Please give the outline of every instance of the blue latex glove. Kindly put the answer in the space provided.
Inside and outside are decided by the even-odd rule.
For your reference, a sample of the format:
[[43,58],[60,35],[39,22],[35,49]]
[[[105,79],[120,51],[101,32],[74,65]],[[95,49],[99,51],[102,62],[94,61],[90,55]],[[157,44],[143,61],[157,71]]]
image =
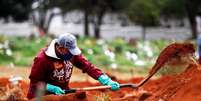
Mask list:
[[111,90],[118,90],[120,86],[118,82],[113,81],[105,74],[101,75],[98,79],[98,80],[101,84],[111,86]]
[[55,94],[60,95],[65,94],[64,89],[63,91],[60,87],[49,84],[46,85],[46,90]]

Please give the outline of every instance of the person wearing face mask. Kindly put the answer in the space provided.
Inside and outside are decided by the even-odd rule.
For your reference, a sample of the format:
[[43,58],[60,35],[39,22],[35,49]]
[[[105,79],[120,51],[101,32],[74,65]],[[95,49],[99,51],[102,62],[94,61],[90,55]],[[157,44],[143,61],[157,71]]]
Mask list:
[[31,72],[29,76],[30,81],[29,90],[27,96],[28,99],[32,99],[32,98],[36,97],[36,93],[38,84],[40,83],[44,84],[45,92],[45,94],[54,94],[61,95],[65,93],[64,90],[70,89],[68,85],[69,83],[74,66],[82,70],[83,73],[87,73],[90,76],[96,80],[97,80],[103,85],[107,85],[111,86],[111,90],[118,90],[119,88],[119,83],[112,80],[104,73],[94,65],[87,60],[81,52],[77,45],[76,37],[70,33],[66,33],[58,36],[58,37],[51,41],[51,43],[46,48],[42,49],[34,59],[34,62],[32,66]]

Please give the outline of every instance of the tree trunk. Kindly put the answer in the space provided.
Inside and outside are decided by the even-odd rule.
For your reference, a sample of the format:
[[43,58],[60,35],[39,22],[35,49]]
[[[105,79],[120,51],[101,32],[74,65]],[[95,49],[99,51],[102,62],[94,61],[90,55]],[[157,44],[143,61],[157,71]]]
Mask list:
[[86,6],[84,13],[84,34],[87,38],[89,35],[89,12]]
[[[45,23],[43,25],[44,30],[46,35],[47,35],[49,31],[49,27],[54,16],[55,18],[56,15],[60,15],[60,13],[55,13],[51,12],[50,14],[49,17],[46,17],[46,19],[44,19]],[[46,16],[47,16],[49,15],[46,14]]]
[[198,38],[197,37],[197,26],[196,28],[197,25],[195,17],[196,17],[196,12],[195,7],[194,9],[190,3],[191,2],[187,0],[185,6],[187,11],[187,15],[190,23],[192,36],[191,38],[194,39]]
[[41,12],[39,13],[44,13],[40,15],[40,17],[39,22],[40,20],[39,24],[35,25],[38,27],[39,33],[39,34],[41,37],[47,35],[48,33],[49,27],[52,20],[55,15],[59,15],[59,13],[57,14],[52,13],[54,12],[50,12],[49,16],[47,12]]
[[196,28],[197,24],[195,18],[196,17],[193,13],[192,15],[191,12],[188,12],[188,17],[190,24],[192,36],[191,38],[194,39],[198,38],[197,37],[197,26]]
[[[100,37],[100,24],[99,26],[98,22],[99,21],[95,22],[94,27],[94,34],[96,39],[99,39]],[[97,20],[98,20],[98,19],[97,18]]]
[[[104,11],[99,12],[101,13],[97,13],[97,18],[95,18],[94,27],[94,34],[96,39],[97,39],[101,38],[100,31],[103,17],[104,13]],[[96,17],[96,16],[95,15],[95,17]]]
[[46,35],[46,29],[44,27],[46,17],[46,13],[43,9],[39,9],[38,11],[39,15],[38,20],[38,24],[36,26],[38,27],[39,33],[40,38],[41,37],[45,35]]
[[39,36],[42,37],[46,35],[46,31],[42,28],[38,27],[39,32]]

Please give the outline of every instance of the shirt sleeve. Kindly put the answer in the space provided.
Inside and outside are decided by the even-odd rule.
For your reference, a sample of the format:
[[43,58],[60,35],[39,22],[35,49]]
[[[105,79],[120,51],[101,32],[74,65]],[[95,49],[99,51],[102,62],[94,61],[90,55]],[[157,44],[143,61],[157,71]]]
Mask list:
[[42,82],[43,84],[45,81],[45,69],[44,71],[45,65],[43,61],[45,61],[39,58],[37,56],[34,60],[34,62],[32,66],[31,72],[29,77],[30,81],[30,84],[28,93],[27,98],[30,99],[35,97],[35,94],[37,89],[37,85]]
[[99,76],[101,76],[103,74],[101,70],[96,67],[96,66],[91,63],[82,55],[76,55],[75,57],[74,55],[73,61],[73,65],[74,65],[80,69],[81,69],[84,74],[85,72],[93,78],[97,80]]

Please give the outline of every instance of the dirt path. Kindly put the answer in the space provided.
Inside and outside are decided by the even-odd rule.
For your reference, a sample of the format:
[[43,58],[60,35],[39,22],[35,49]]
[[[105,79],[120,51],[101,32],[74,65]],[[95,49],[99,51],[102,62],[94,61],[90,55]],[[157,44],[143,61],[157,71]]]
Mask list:
[[20,76],[24,79],[26,80],[24,81],[28,81],[28,76],[30,72],[30,67],[16,67],[4,66],[0,66],[0,77],[9,77],[16,76]]

